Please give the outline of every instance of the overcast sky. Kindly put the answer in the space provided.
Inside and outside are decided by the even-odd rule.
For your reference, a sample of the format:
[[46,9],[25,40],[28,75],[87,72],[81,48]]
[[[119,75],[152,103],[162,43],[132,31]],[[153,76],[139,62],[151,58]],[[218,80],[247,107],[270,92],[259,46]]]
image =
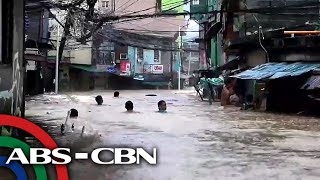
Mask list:
[[[195,21],[191,20],[189,22],[188,31],[199,31],[199,26]],[[188,32],[187,35],[186,39],[193,39],[199,37],[199,32]],[[185,5],[184,6],[184,10],[186,11],[190,11],[190,5],[189,3]],[[190,17],[186,17],[186,20],[190,19],[188,18]]]

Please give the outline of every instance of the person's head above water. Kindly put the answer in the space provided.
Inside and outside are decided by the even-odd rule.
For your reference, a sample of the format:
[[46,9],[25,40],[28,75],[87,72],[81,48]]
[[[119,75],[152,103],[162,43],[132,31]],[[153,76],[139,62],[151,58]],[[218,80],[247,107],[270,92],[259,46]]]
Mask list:
[[126,107],[127,111],[133,111],[133,103],[131,101],[127,101],[125,104],[125,109]]
[[120,94],[117,90],[115,93],[114,91],[114,97],[119,97],[119,93]]
[[162,112],[166,111],[167,107],[166,106],[166,102],[163,100],[162,100],[158,102],[158,108],[160,112]]
[[101,95],[98,95],[98,97],[97,95],[95,99],[98,105],[102,105],[103,101],[103,99]]
[[78,116],[78,111],[75,109],[70,109],[70,118],[77,118]]

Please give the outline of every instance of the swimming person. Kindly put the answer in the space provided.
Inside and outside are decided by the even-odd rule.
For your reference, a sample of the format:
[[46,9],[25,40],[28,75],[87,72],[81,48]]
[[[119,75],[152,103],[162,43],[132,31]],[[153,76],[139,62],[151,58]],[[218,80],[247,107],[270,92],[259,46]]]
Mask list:
[[127,110],[127,112],[133,112],[133,105],[132,101],[128,101],[125,103],[125,107]]
[[117,90],[115,93],[114,91],[114,97],[119,97],[119,93],[120,94]]
[[98,95],[98,97],[97,95],[95,99],[98,105],[102,105],[103,101],[103,99],[101,95]]
[[162,100],[158,102],[158,106],[159,112],[166,112],[167,107],[166,106],[166,102],[163,100]]

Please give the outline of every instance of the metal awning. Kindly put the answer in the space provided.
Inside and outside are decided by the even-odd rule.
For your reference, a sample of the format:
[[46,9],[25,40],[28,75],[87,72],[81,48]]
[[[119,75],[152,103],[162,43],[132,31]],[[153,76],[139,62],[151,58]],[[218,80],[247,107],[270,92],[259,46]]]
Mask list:
[[320,77],[319,75],[317,76],[311,76],[301,88],[302,89],[309,90],[320,89]]
[[106,70],[102,70],[97,68],[96,66],[86,65],[77,65],[74,64],[70,65],[70,67],[83,70],[84,71],[95,73],[99,73],[106,72]]
[[232,77],[240,79],[249,79],[253,80],[270,79],[276,79],[286,77],[298,76],[309,72],[317,69],[320,67],[320,63],[268,63],[260,65],[259,65],[255,67],[254,68],[240,73],[233,76]]

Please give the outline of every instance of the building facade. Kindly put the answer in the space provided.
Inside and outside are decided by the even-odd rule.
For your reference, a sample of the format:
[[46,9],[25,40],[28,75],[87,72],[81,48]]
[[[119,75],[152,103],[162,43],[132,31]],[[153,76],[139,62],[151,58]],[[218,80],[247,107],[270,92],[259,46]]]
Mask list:
[[24,2],[19,0],[14,0],[10,1],[0,1],[1,14],[0,31],[0,38],[1,43],[0,54],[1,54],[0,58],[0,114],[9,114],[17,116],[24,116],[25,105],[24,100],[24,89],[23,84],[24,80],[25,64],[23,60],[24,52],[24,17]]

